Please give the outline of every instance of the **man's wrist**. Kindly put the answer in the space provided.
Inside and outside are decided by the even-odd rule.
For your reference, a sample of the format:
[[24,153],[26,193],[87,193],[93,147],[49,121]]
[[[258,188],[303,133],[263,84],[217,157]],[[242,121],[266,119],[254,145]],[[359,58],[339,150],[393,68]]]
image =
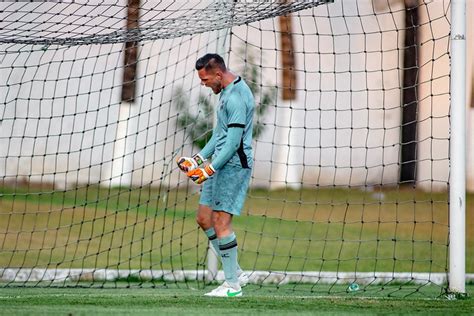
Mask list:
[[215,170],[213,166],[211,165],[213,164],[208,164],[210,165],[207,165],[204,169],[206,173],[210,176],[214,174],[215,172]]
[[207,160],[203,158],[200,154],[199,152],[198,154],[197,154],[192,157],[196,162],[198,165],[198,166],[205,162]]

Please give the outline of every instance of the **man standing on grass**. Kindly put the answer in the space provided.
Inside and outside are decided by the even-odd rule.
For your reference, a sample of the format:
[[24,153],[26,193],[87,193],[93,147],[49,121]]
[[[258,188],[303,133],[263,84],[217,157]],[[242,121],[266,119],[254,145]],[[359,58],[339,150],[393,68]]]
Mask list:
[[[239,267],[237,257],[237,243],[236,236],[232,229],[232,219],[234,215],[239,215],[245,200],[250,179],[253,162],[252,139],[254,100],[251,90],[241,77],[234,74],[228,70],[222,57],[216,54],[207,54],[197,60],[195,67],[202,85],[210,88],[216,94],[220,94],[217,110],[217,123],[213,131],[212,137],[201,151],[192,157],[180,157],[177,161],[179,168],[186,173],[197,184],[204,183],[201,194],[197,214],[197,223],[204,230],[215,250],[220,255],[225,276],[225,282],[205,296],[234,297],[243,295],[241,287],[248,283],[248,275]],[[199,167],[203,162],[212,157],[212,163]]]

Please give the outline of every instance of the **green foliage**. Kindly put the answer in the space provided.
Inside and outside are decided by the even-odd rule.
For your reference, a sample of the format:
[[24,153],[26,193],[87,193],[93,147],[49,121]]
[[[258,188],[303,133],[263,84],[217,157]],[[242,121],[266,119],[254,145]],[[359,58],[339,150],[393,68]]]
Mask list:
[[[192,112],[189,96],[180,86],[175,90],[173,102],[179,112],[177,123],[179,129],[184,129],[187,137],[192,139],[195,146],[201,149],[203,148],[212,135],[214,113],[214,108],[209,98],[209,96],[201,93],[198,98],[198,105],[199,113]],[[246,64],[240,67],[241,69],[240,74],[249,86],[255,98],[255,108],[253,132],[253,138],[257,138],[264,130],[265,124],[261,121],[269,106],[275,102],[277,95],[277,91],[275,87],[268,87],[264,88],[260,80],[261,76],[260,66],[255,63],[255,58],[253,54],[248,54]]]
[[[275,102],[277,97],[277,91],[276,87],[265,87],[264,89],[260,80],[261,76],[261,66],[256,64],[254,54],[252,53],[248,53],[246,62],[241,71],[242,76],[247,83],[254,96],[256,105],[254,118],[253,137],[256,138],[264,131],[265,126],[261,119],[262,119],[269,106]],[[242,55],[245,55],[244,51],[242,49]]]
[[203,94],[199,94],[198,102],[200,111],[198,113],[194,113],[190,110],[189,101],[189,94],[188,96],[180,86],[175,92],[174,103],[179,112],[177,123],[178,127],[184,129],[188,137],[192,139],[194,145],[201,149],[203,148],[212,135],[213,117],[213,107],[208,97]]

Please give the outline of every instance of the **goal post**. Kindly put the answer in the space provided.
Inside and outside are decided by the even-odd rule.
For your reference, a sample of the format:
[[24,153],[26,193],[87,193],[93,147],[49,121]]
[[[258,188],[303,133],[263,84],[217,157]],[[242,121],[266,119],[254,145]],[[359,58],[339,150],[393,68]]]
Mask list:
[[466,100],[466,0],[453,0],[451,7],[451,61],[451,121],[450,170],[450,236],[450,244],[449,289],[451,292],[465,294],[466,272],[466,181],[466,119],[467,115]]
[[[245,207],[232,223],[237,236],[240,266],[250,274],[250,292],[266,286],[301,294],[421,297],[466,294],[465,281],[474,279],[474,255],[466,247],[472,240],[471,228],[466,226],[466,211],[473,207],[466,194],[466,133],[466,81],[466,15],[466,0],[414,1],[290,1],[157,1],[96,1],[0,2],[0,286],[126,286],[151,287],[160,284],[201,288],[224,278],[217,257],[210,251],[208,238],[197,226],[195,216],[201,190],[176,168],[175,159],[180,155],[188,156],[200,151],[213,129],[216,97],[201,85],[194,68],[196,59],[209,52],[221,53],[230,69],[245,80],[255,95],[254,167]],[[124,81],[131,90],[123,96]]]

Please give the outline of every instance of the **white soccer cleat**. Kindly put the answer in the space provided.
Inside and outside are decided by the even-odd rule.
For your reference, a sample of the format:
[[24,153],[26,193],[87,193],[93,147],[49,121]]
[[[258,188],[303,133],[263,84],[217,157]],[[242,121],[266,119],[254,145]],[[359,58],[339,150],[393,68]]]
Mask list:
[[240,286],[236,284],[236,287],[232,287],[231,285],[226,282],[224,282],[224,283],[215,289],[210,292],[206,293],[205,296],[216,297],[238,297],[242,296],[242,290]]
[[238,277],[239,284],[241,287],[245,287],[249,282],[249,276],[246,272],[242,271],[242,272]]

